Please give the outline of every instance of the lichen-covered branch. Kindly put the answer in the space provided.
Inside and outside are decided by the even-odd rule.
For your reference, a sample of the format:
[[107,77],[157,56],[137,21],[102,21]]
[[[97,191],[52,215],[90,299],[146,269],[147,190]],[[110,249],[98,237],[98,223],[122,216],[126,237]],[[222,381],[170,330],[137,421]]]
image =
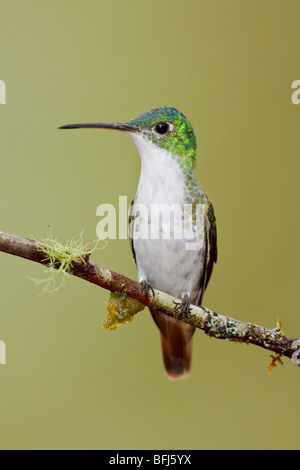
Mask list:
[[[110,291],[123,293],[147,306],[185,322],[189,323],[202,330],[209,336],[219,339],[223,339],[255,345],[273,352],[280,356],[292,357],[295,352],[294,342],[297,338],[290,338],[284,335],[279,327],[270,329],[252,323],[248,323],[218,314],[207,308],[192,306],[190,312],[182,314],[180,310],[175,310],[175,303],[180,301],[160,291],[155,290],[155,296],[150,295],[146,297],[140,284],[122,275],[89,261],[90,252],[85,250],[82,254],[77,253],[69,264],[68,273],[73,275]],[[0,231],[0,251],[59,269],[61,265],[62,254],[58,255],[55,250],[49,254],[49,247],[35,241],[5,233]],[[67,246],[64,253],[69,253]]]

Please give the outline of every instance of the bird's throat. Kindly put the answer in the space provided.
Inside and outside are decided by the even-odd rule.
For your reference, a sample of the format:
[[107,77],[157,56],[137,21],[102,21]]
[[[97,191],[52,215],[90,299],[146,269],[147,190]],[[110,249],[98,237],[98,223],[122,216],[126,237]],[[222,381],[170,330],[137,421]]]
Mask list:
[[136,197],[136,202],[146,204],[184,204],[186,198],[185,175],[176,157],[166,150],[158,147],[151,142],[144,139],[139,136],[131,136],[139,151],[141,159],[141,171],[138,189]]

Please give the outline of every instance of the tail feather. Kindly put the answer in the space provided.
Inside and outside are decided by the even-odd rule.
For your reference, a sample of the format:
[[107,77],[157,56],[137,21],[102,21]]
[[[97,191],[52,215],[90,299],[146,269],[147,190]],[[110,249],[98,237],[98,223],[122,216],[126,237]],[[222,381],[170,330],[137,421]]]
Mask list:
[[155,310],[151,310],[151,313],[156,323],[160,330],[163,356],[166,372],[169,378],[173,380],[179,378],[184,378],[188,376],[191,365],[192,347],[192,339],[195,328],[188,324],[175,319]]

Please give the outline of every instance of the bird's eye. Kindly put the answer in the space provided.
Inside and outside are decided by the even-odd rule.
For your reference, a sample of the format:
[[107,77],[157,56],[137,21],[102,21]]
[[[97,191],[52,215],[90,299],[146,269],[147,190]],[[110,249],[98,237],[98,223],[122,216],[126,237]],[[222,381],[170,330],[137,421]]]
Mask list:
[[170,128],[169,124],[166,122],[161,122],[156,125],[155,130],[158,134],[162,135],[167,134]]

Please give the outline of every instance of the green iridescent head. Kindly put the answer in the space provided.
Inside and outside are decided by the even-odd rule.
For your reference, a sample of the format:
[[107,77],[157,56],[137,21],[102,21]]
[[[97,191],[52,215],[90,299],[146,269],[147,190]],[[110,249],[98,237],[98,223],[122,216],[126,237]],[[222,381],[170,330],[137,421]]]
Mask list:
[[184,171],[192,171],[196,160],[196,147],[197,147],[195,135],[192,126],[186,117],[175,108],[164,106],[147,112],[134,119],[131,120],[126,123],[112,122],[99,122],[89,123],[69,124],[61,127],[61,129],[87,128],[100,129],[111,129],[133,134],[139,134],[152,142],[159,147],[170,152],[173,158],[177,158]]
[[197,148],[196,138],[192,127],[188,119],[179,111],[175,108],[164,106],[147,112],[134,119],[130,120],[127,124],[135,126],[140,129],[144,136],[158,146],[169,151],[175,156],[179,157],[182,164],[190,170],[194,167],[196,159],[196,146]]

